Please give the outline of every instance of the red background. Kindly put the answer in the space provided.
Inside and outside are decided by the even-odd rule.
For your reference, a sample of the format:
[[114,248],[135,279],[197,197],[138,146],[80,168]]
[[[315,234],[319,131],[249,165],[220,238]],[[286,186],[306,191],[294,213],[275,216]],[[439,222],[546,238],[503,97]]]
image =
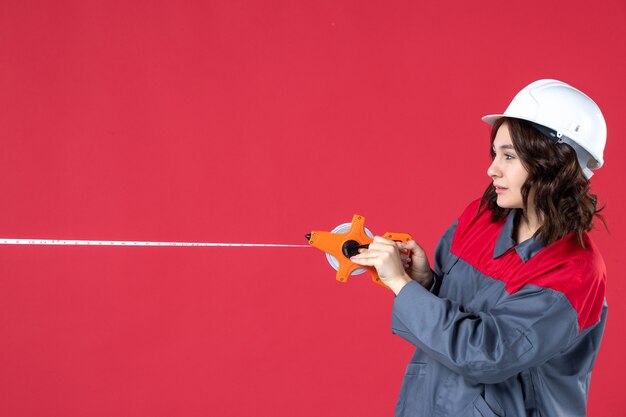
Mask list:
[[[605,207],[610,229],[593,233],[608,265],[609,322],[591,384],[589,416],[626,415],[622,381],[626,368],[622,351],[625,290],[622,248],[624,237],[624,125],[626,81],[626,4],[623,0],[554,2],[378,1],[41,1],[3,0],[0,4],[0,236],[14,238],[305,243],[303,235],[312,230],[328,230],[360,213],[373,232],[404,231],[414,235],[431,254],[439,237],[470,200],[479,196],[488,182],[488,126],[480,121],[481,115],[503,111],[516,91],[537,78],[557,78],[577,86],[596,100],[604,111],[609,131],[605,166],[591,182]],[[366,275],[352,277],[347,285],[338,284],[322,252],[308,248],[121,248],[0,246],[0,416],[304,416],[391,416],[411,346],[390,333],[391,294],[371,283]]]

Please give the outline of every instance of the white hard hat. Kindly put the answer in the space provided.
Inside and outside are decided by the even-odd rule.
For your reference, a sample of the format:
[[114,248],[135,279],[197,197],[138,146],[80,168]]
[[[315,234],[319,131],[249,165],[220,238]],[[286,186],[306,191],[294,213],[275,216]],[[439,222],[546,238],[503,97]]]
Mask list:
[[589,179],[593,174],[590,170],[600,168],[603,164],[603,153],[606,142],[607,130],[604,118],[597,104],[589,97],[577,89],[563,82],[550,79],[544,79],[533,82],[520,91],[513,99],[504,113],[484,116],[482,120],[489,124],[493,125],[495,121],[503,117],[517,118],[531,122],[542,132],[556,141],[566,143],[574,148],[583,171]]

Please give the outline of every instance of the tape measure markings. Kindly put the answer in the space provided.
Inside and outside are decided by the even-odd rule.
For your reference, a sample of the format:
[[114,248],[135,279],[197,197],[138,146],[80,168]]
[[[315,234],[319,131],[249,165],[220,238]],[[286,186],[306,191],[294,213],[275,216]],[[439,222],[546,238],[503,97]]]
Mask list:
[[0,238],[0,245],[37,245],[60,246],[131,246],[154,247],[286,247],[301,248],[312,247],[308,245],[290,244],[256,243],[228,243],[206,242],[169,242],[147,241],[111,241],[89,240],[71,240],[49,239],[32,239]]

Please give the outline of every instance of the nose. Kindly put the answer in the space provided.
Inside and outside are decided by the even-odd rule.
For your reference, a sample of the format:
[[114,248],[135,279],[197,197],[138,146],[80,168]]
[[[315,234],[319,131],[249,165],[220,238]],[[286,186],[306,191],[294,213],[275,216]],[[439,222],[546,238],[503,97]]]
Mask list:
[[496,159],[494,157],[494,159],[488,168],[487,173],[488,176],[492,178],[498,177],[502,174],[498,166]]

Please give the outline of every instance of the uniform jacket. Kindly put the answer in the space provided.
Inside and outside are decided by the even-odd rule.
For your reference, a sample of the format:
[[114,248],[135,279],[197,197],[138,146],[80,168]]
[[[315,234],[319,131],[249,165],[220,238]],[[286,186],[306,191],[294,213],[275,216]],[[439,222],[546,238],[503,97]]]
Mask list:
[[488,209],[477,215],[480,201],[473,201],[444,234],[436,249],[434,273],[435,283],[430,291],[415,282],[408,283],[393,300],[392,331],[417,347],[407,368],[396,408],[396,417],[424,416],[429,417],[525,417],[572,417],[585,416],[590,377],[606,321],[605,282],[605,263],[588,235],[584,235],[585,250],[581,247],[574,232],[545,248],[538,239],[532,238],[517,245],[513,238],[514,221],[520,210],[512,210],[503,221],[493,223]]

